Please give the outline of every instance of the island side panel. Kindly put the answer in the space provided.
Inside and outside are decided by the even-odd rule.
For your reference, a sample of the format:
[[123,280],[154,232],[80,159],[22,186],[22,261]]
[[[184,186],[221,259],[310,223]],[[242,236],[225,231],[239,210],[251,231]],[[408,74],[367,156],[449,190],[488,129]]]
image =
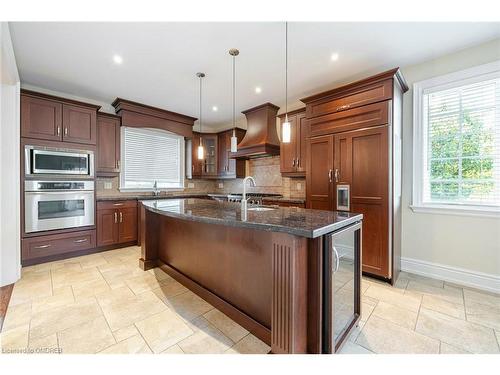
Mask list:
[[323,265],[324,259],[323,254],[324,236],[312,239],[308,239],[308,268],[307,280],[308,284],[307,301],[308,314],[307,319],[307,352],[318,354],[322,353],[322,344],[323,316],[322,312],[323,306]]
[[159,224],[160,223],[158,215],[148,210],[140,203],[140,210],[141,222],[144,217],[144,224],[142,224],[140,228],[141,232],[141,257],[139,260],[139,267],[144,270],[148,270],[157,266],[158,256],[158,242],[159,238],[158,234]]
[[[270,343],[272,288],[272,233],[253,229],[198,222],[157,215],[157,220],[160,224],[157,232],[158,238],[158,256],[160,267],[184,285],[225,313],[265,342]],[[236,314],[234,310],[241,312],[244,316]],[[233,306],[233,310],[227,309],[228,305]]]

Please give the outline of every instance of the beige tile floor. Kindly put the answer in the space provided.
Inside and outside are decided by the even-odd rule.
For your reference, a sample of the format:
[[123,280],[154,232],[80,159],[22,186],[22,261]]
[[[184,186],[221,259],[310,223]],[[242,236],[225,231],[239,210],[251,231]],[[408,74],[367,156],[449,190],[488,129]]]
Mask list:
[[[137,265],[140,249],[136,246],[81,257],[23,268],[22,277],[15,285],[0,338],[2,350],[29,350],[34,352],[93,353],[161,353],[168,354],[197,353],[267,353],[270,348],[222,313],[158,269],[143,272]],[[394,288],[375,280],[364,278],[362,284],[363,312],[360,324],[352,333],[341,353],[500,353],[500,296],[409,274],[403,273]]]

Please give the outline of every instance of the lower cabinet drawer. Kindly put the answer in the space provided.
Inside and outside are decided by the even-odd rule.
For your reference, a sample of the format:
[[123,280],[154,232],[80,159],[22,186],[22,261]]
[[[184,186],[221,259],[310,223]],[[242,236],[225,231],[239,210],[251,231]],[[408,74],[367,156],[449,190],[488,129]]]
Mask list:
[[74,252],[77,251],[91,249],[96,247],[96,230],[90,230],[88,231],[84,231],[28,238],[22,240],[22,260],[26,260]]
[[132,208],[137,207],[137,200],[123,200],[119,201],[98,201],[97,204],[97,210],[110,209]]

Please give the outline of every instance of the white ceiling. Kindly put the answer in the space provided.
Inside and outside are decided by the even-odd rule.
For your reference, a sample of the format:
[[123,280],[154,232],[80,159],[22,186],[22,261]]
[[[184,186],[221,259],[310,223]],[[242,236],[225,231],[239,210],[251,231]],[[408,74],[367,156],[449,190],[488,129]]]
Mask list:
[[[22,83],[110,103],[117,97],[124,98],[198,117],[198,80],[195,75],[199,70],[205,72],[203,107],[204,124],[216,127],[230,123],[232,114],[231,101],[231,58],[227,51],[234,47],[241,51],[236,61],[237,88],[236,97],[236,113],[268,101],[280,106],[284,105],[284,23],[40,23],[22,22],[10,24],[14,48]],[[289,103],[296,106],[298,99],[342,83],[398,66],[405,66],[424,61],[495,38],[500,37],[500,23],[294,23],[289,23]],[[121,65],[113,64],[114,53],[124,57]],[[335,52],[339,54],[339,61],[331,62],[331,56]],[[255,94],[256,85],[262,88],[262,94]],[[212,112],[212,106],[218,106],[218,112]]]

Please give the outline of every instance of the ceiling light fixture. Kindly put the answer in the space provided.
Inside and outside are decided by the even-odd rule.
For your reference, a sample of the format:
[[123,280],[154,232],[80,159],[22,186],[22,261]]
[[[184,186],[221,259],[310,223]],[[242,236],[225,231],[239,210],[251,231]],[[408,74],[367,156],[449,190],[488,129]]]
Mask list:
[[290,143],[291,139],[291,125],[288,119],[288,114],[287,116],[288,108],[288,24],[289,23],[285,22],[285,120],[282,124],[282,143]]
[[123,60],[123,58],[119,55],[115,54],[113,57],[113,62],[118,65],[122,64]]
[[203,160],[204,158],[204,150],[202,136],[202,80],[205,76],[205,74],[200,72],[199,71],[196,75],[199,79],[199,91],[200,95],[199,99],[200,113],[199,117],[200,131],[200,138],[199,143],[200,141],[197,151],[197,156],[199,160]]
[[235,57],[239,55],[239,50],[234,48],[233,48],[229,50],[229,53],[232,57],[232,63],[233,61],[232,68],[233,81],[232,94],[232,102],[233,100],[232,107],[232,115],[233,127],[233,131],[231,139],[230,151],[234,153],[237,152],[237,139],[236,135],[235,112]]
[[262,91],[261,87],[256,87],[255,89],[255,93],[260,94]]
[[217,106],[213,106],[212,109],[212,111],[217,112],[218,111],[218,107]]
[[337,61],[339,58],[339,54],[337,53],[332,53],[331,58],[332,61]]

